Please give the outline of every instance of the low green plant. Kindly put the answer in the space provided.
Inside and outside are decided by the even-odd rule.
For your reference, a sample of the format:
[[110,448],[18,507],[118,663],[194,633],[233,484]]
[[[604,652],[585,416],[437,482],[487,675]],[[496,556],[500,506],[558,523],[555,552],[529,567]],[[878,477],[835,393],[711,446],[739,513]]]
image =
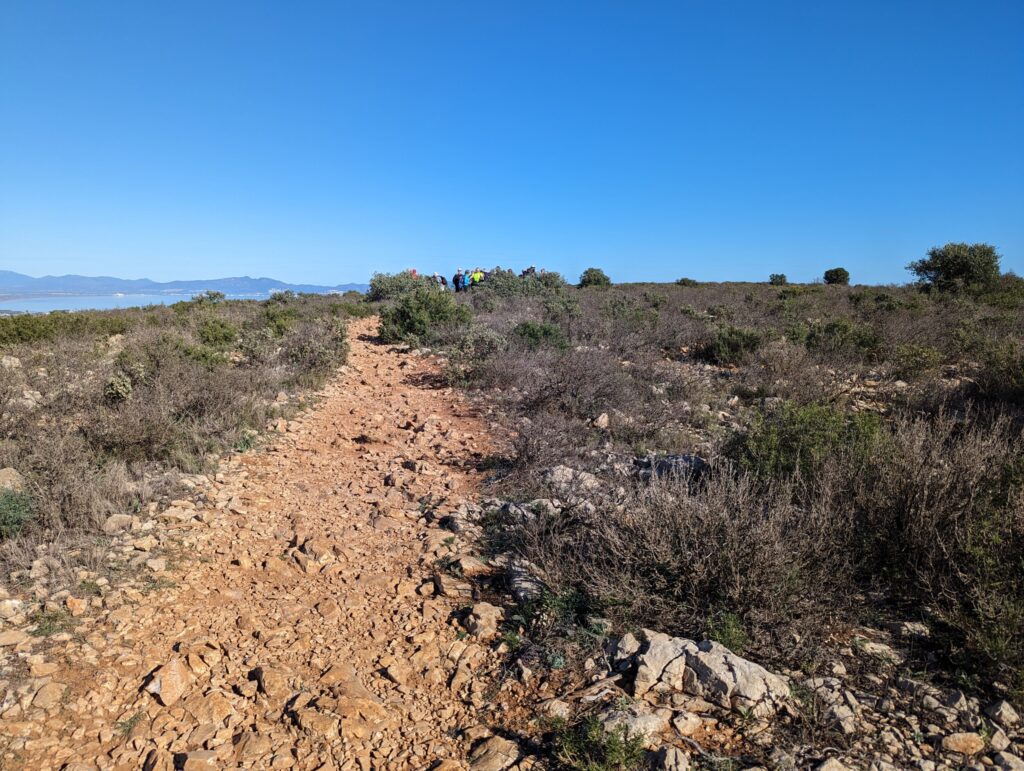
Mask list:
[[631,735],[626,727],[621,725],[608,730],[592,715],[577,723],[571,724],[561,721],[555,725],[553,741],[554,758],[561,768],[573,771],[636,771],[644,766],[645,752],[643,737]]
[[16,537],[22,530],[34,517],[32,499],[27,493],[6,489],[0,491],[0,541]]
[[784,274],[778,273],[774,273],[769,276],[769,284],[775,286],[784,286],[788,284],[787,276]]
[[737,435],[727,447],[727,454],[737,462],[740,468],[766,481],[785,477],[798,473],[805,478],[811,478],[828,457],[840,451],[848,452],[853,459],[866,460],[881,439],[882,429],[880,418],[872,413],[856,413],[849,415],[831,407],[822,405],[801,405],[786,402],[778,409],[756,418],[749,432]]
[[552,323],[531,321],[520,322],[512,331],[512,337],[527,347],[533,349],[544,347],[551,347],[559,349],[564,349],[568,347],[568,340],[560,327]]
[[721,612],[709,622],[707,633],[708,638],[720,643],[737,654],[742,654],[750,644],[750,637],[745,628],[742,620],[737,614],[730,612]]
[[676,280],[676,285],[686,287],[694,287],[699,285],[698,281],[691,278],[683,277]]
[[897,347],[893,354],[891,361],[894,374],[905,379],[915,379],[936,370],[942,362],[942,353],[931,346],[911,344],[905,344]]
[[881,344],[881,337],[872,326],[841,318],[822,323],[815,323],[810,325],[806,339],[806,344],[809,350],[831,355],[844,353],[867,358],[877,357]]
[[749,355],[761,347],[764,341],[763,335],[756,330],[729,325],[719,329],[711,341],[706,344],[701,351],[701,357],[714,363],[725,365],[740,363]]
[[235,342],[238,336],[238,329],[228,321],[218,318],[208,318],[200,322],[197,329],[197,336],[203,344],[217,350],[224,350]]

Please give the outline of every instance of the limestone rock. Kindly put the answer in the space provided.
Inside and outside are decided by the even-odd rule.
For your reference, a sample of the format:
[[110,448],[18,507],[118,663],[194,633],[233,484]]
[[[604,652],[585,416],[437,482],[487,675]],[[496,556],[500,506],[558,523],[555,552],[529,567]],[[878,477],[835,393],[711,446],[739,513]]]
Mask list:
[[1007,771],[1024,771],[1024,761],[1019,756],[1004,752],[995,753],[992,758],[995,767]]
[[470,613],[465,622],[466,629],[474,636],[485,640],[493,638],[498,633],[498,628],[504,617],[504,611],[500,608],[486,602],[479,602],[473,606]]
[[519,748],[516,743],[498,736],[495,736],[485,740],[475,747],[470,757],[472,771],[504,771],[514,765],[519,757]]
[[186,666],[179,657],[174,657],[156,671],[151,681],[146,687],[147,691],[157,697],[161,704],[168,706],[175,704],[187,690],[191,683],[191,674]]
[[620,728],[625,728],[629,735],[641,737],[648,748],[654,748],[660,744],[659,736],[668,730],[670,713],[668,710],[653,710],[644,702],[637,702],[623,709],[613,709],[601,716],[601,722],[607,732]]
[[544,482],[561,495],[578,491],[587,492],[593,492],[600,489],[600,480],[594,475],[588,472],[577,470],[564,465],[558,465],[546,471],[543,477]]
[[38,690],[33,699],[32,705],[43,709],[47,709],[59,703],[63,697],[67,686],[63,684],[51,681]]
[[986,710],[986,714],[996,722],[1006,728],[1012,728],[1020,723],[1020,716],[1016,709],[1006,700],[1000,700],[990,705]]
[[104,522],[102,526],[103,532],[109,535],[113,535],[128,529],[132,526],[133,518],[131,515],[123,514],[115,514],[108,517]]
[[654,759],[654,767],[655,771],[689,771],[690,767],[690,759],[688,754],[684,751],[676,747],[667,746],[661,748],[657,753]]
[[945,736],[942,740],[942,748],[948,751],[959,753],[965,755],[974,755],[985,749],[985,741],[980,735],[974,732],[961,732],[952,734]]
[[744,658],[733,653],[719,643],[711,641],[696,642],[644,630],[646,646],[636,657],[637,669],[634,684],[634,696],[642,696],[651,690],[679,691],[705,699],[724,708],[739,711],[749,711],[756,717],[771,717],[789,698],[789,684],[785,679]]
[[6,467],[0,470],[0,490],[5,490],[15,492],[23,492],[26,488],[26,483],[24,477],[15,469],[11,467]]

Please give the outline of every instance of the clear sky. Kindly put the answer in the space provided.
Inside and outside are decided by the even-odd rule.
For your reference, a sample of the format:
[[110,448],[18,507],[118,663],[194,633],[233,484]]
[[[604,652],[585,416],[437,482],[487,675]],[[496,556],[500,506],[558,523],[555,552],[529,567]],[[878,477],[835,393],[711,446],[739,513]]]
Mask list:
[[862,282],[906,281],[905,263],[947,240],[988,241],[1001,249],[1004,267],[1024,274],[1024,3],[1019,0],[869,0],[649,2],[588,0],[297,2],[4,0],[0,5],[0,268],[35,274],[70,272],[167,279],[247,274],[326,284],[365,280],[375,270],[544,265],[573,277],[590,264],[605,268],[614,280],[763,279],[772,271],[807,281],[840,264]]

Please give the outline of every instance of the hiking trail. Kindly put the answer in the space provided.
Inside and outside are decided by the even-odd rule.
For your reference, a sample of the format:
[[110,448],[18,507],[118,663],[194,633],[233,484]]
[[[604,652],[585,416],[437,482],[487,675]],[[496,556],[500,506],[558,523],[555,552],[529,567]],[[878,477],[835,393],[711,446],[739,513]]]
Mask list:
[[[467,586],[453,581],[443,597],[433,579],[437,560],[467,549],[456,536],[424,518],[426,496],[445,512],[471,501],[480,484],[479,461],[491,451],[486,424],[454,390],[438,384],[437,365],[428,358],[402,353],[375,341],[376,318],[349,322],[350,356],[312,409],[292,421],[260,451],[231,457],[187,500],[176,501],[152,530],[129,532],[121,538],[124,551],[154,551],[146,562],[151,591],[127,590],[71,603],[78,624],[68,633],[16,641],[15,650],[27,654],[20,714],[0,722],[7,737],[0,767],[42,769],[292,768],[297,769],[467,769],[470,743],[490,734],[487,716],[498,711],[475,673],[493,664],[497,654],[467,637],[449,618],[468,601]],[[479,757],[473,768],[488,767]]]

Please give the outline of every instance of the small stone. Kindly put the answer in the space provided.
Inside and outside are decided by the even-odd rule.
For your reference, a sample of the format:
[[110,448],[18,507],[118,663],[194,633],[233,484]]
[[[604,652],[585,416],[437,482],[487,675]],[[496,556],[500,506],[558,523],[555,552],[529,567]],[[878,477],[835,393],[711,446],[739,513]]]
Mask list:
[[258,760],[270,753],[272,747],[269,738],[261,734],[249,731],[242,734],[237,737],[235,743],[235,755],[237,760],[241,762]]
[[78,617],[84,614],[88,607],[88,601],[70,596],[66,598],[65,603],[72,617]]
[[672,724],[676,731],[682,736],[691,736],[699,729],[702,724],[702,720],[698,715],[688,712],[680,712],[672,719]]
[[145,565],[154,572],[160,573],[166,571],[167,560],[162,557],[146,560]]
[[472,771],[504,771],[516,763],[519,757],[519,748],[516,743],[498,736],[494,736],[480,743],[473,751],[470,756],[471,766]]
[[57,704],[62,700],[66,687],[63,683],[51,682],[39,689],[33,698],[32,705],[43,709],[47,709]]
[[1006,728],[1011,728],[1016,726],[1020,721],[1020,716],[1016,709],[1006,700],[1000,700],[988,706],[985,713],[996,722]]
[[112,535],[126,530],[132,526],[133,517],[126,514],[115,514],[108,517],[103,524],[102,529],[105,534]]
[[666,746],[661,748],[655,757],[655,762],[654,767],[656,771],[689,771],[690,767],[690,759],[688,754],[684,751],[675,747]]
[[999,752],[992,756],[995,767],[1007,771],[1024,771],[1024,761],[1016,755],[1005,752]]
[[283,673],[264,667],[257,667],[253,672],[253,677],[258,682],[259,691],[272,700],[284,699],[291,694],[291,689],[288,684],[287,678]]
[[950,734],[943,738],[942,742],[942,746],[945,750],[965,755],[974,755],[985,749],[985,741],[980,735],[974,732],[961,732]]
[[[15,469],[11,467],[6,467],[0,470],[0,490],[5,490],[18,493],[24,492],[26,485],[24,477]],[[3,357],[6,359],[10,357]]]
[[609,417],[607,413],[602,413],[594,419],[593,422],[594,427],[602,429],[608,428],[609,424]]
[[28,634],[20,630],[14,629],[4,632],[0,632],[0,647],[16,646],[22,644],[30,639]]
[[188,688],[191,682],[191,674],[180,658],[174,657],[156,671],[152,680],[146,687],[147,691],[157,697],[163,706],[170,706],[177,702]]
[[465,622],[465,627],[473,636],[483,639],[493,638],[497,633],[499,625],[505,616],[502,609],[486,602],[479,602],[473,606],[470,613]]
[[838,760],[834,758],[828,758],[817,766],[816,766],[815,771],[849,771],[848,767]]

